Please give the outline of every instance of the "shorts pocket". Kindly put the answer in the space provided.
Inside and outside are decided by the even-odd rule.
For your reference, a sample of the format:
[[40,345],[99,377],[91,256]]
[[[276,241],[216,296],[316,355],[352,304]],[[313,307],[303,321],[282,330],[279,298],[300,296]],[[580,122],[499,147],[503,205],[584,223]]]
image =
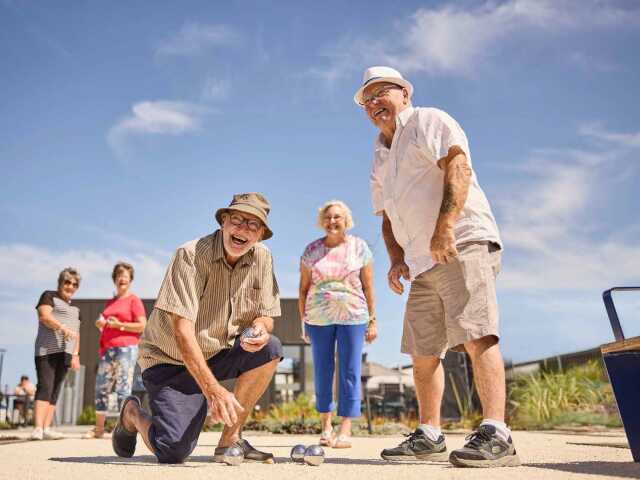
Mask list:
[[466,255],[461,255],[458,260],[460,264],[461,272],[463,276],[465,286],[471,297],[473,298],[475,294],[484,289],[486,284],[487,264],[487,254],[483,254],[482,252],[476,252]]

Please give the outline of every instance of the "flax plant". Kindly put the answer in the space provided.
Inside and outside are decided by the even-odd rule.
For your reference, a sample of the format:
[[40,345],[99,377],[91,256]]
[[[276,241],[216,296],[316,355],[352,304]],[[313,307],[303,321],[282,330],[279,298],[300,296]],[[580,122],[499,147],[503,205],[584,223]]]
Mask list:
[[563,423],[581,423],[618,424],[612,391],[600,362],[591,361],[586,364],[558,372],[544,372],[517,377],[510,385],[509,393],[510,421],[512,425],[522,428],[551,428]]

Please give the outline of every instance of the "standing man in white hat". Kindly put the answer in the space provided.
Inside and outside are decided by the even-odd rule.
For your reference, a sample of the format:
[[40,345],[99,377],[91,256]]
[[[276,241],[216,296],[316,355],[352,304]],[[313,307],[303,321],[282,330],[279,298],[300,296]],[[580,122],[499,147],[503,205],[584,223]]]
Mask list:
[[362,85],[354,96],[355,102],[363,107],[369,119],[380,132],[376,139],[370,185],[374,212],[382,217],[382,230],[391,265],[388,275],[389,286],[397,294],[403,294],[402,278],[411,282],[405,314],[401,352],[412,355],[420,421],[419,428],[397,447],[383,450],[380,456],[387,460],[447,460],[447,449],[440,428],[440,411],[444,388],[444,372],[441,361],[447,349],[466,350],[472,361],[476,387],[482,404],[484,420],[463,448],[450,452],[449,461],[456,466],[514,466],[520,464],[508,427],[504,422],[506,397],[504,365],[499,346],[498,310],[495,286],[495,280],[500,268],[502,246],[494,216],[472,168],[470,151],[466,135],[458,123],[446,113],[434,108],[412,107],[413,86],[395,69],[377,66],[365,70]]

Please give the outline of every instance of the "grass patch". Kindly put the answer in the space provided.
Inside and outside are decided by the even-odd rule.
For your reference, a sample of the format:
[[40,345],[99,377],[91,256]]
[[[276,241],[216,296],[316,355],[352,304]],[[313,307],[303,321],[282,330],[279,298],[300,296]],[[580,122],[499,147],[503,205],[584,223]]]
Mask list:
[[581,365],[558,372],[540,372],[535,374],[519,376],[508,385],[508,413],[510,425],[515,428],[526,429],[548,429],[565,426],[595,425],[613,427],[621,426],[612,390],[600,361],[593,360]]

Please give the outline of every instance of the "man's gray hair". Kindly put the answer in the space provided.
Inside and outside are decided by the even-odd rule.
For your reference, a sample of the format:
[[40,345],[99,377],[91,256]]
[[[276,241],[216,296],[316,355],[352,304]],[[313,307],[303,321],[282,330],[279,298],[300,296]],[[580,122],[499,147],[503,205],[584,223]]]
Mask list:
[[345,231],[353,228],[354,224],[352,214],[350,208],[343,201],[337,200],[329,200],[319,208],[317,218],[317,226],[324,230],[324,217],[328,209],[333,206],[337,206],[342,209],[345,217]]
[[76,279],[79,287],[81,280],[81,276],[75,268],[71,267],[67,267],[61,271],[58,277],[58,288],[60,288],[66,280]]

